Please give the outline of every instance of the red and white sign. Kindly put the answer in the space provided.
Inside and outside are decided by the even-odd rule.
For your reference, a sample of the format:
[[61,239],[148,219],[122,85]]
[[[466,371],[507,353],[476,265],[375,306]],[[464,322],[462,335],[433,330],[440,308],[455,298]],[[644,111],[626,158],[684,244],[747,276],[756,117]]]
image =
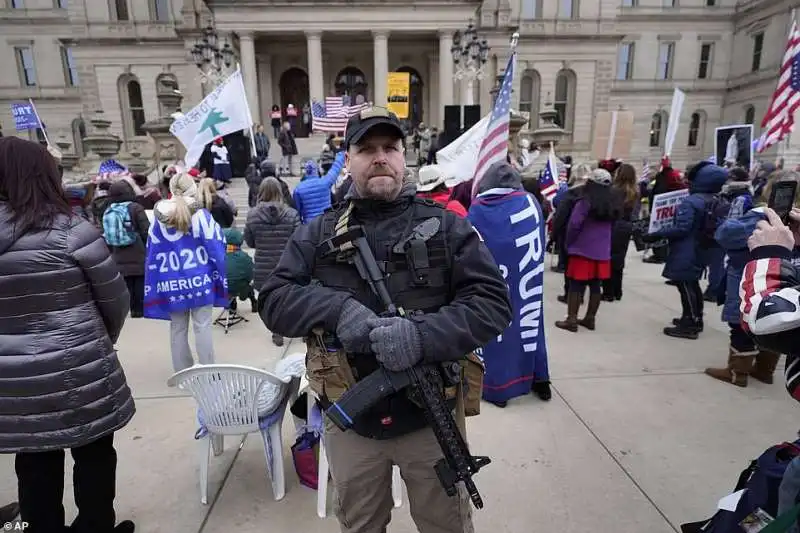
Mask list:
[[648,233],[654,233],[663,229],[671,227],[674,223],[674,219],[678,206],[689,194],[689,189],[680,190],[664,193],[655,196],[651,208],[650,221]]

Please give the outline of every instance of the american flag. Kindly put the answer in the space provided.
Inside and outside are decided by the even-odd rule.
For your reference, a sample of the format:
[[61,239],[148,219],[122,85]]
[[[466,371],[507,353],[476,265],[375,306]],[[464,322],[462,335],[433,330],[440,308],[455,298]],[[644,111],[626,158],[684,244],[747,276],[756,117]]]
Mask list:
[[345,131],[348,118],[371,106],[365,102],[361,104],[351,106],[345,104],[343,97],[325,97],[325,104],[315,101],[312,105],[312,130],[331,132],[335,133]]
[[110,159],[103,162],[98,169],[98,173],[95,179],[95,182],[112,180],[131,175],[128,169],[117,161],[113,159]]
[[486,171],[492,164],[506,160],[508,147],[510,118],[510,103],[516,59],[516,52],[514,52],[509,59],[505,72],[487,128],[486,133],[480,147],[477,158],[477,164],[473,178],[472,195],[476,196],[479,183]]
[[555,153],[552,145],[551,144],[547,162],[539,179],[540,191],[546,200],[550,202],[552,201],[558,191],[559,185],[559,180],[557,177],[559,176]]
[[761,125],[763,131],[758,143],[757,149],[759,153],[779,142],[794,129],[794,113],[800,105],[800,31],[795,21],[793,21],[779,75],[778,83],[768,110],[763,119]]

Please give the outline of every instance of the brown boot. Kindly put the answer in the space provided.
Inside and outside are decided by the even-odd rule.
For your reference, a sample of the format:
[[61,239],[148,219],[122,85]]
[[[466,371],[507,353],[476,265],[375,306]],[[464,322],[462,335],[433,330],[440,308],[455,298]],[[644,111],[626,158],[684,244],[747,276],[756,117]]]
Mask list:
[[584,318],[578,322],[580,325],[590,330],[595,330],[595,320],[598,309],[602,300],[602,296],[601,292],[596,294],[590,294],[586,313]]
[[718,380],[731,383],[741,387],[747,387],[748,375],[751,371],[754,358],[757,352],[739,352],[730,346],[729,353],[728,364],[727,368],[706,368],[704,373]]
[[567,316],[565,320],[555,322],[556,327],[573,332],[578,332],[578,312],[580,307],[581,293],[570,291],[567,296]]
[[755,358],[755,363],[751,371],[750,375],[754,378],[764,383],[769,384],[773,384],[773,376],[781,355],[772,351],[760,350]]

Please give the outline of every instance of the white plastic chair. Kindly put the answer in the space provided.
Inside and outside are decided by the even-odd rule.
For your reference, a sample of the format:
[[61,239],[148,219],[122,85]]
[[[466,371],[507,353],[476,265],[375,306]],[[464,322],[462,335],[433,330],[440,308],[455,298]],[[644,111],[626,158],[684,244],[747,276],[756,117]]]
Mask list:
[[[324,444],[324,437],[320,438],[319,452],[317,514],[321,518],[327,517],[327,499],[329,475],[329,466]],[[392,476],[392,494],[394,502],[394,507],[397,508],[402,505],[402,480],[398,466],[394,465]],[[312,411],[318,397],[314,391],[309,387],[306,378],[303,378],[300,383],[298,392],[298,396],[304,392],[308,393],[307,402],[307,420],[311,420]]]
[[290,376],[279,376],[261,369],[240,365],[224,364],[194,365],[175,374],[166,383],[171,387],[176,386],[190,393],[198,404],[198,417],[201,427],[197,437],[200,444],[200,485],[201,503],[207,504],[209,454],[212,448],[216,457],[223,452],[223,435],[242,435],[240,449],[249,433],[259,432],[262,436],[267,467],[275,500],[281,500],[285,495],[285,480],[281,429],[288,398],[294,394],[299,386],[299,380]]

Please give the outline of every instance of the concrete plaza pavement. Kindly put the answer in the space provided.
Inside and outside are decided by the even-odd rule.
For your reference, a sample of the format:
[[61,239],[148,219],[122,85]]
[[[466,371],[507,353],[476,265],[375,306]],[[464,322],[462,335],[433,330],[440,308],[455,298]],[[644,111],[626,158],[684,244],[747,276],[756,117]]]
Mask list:
[[[468,420],[469,437],[474,453],[492,456],[492,463],[474,478],[485,499],[485,509],[474,512],[475,530],[516,533],[527,531],[654,533],[677,531],[680,523],[707,517],[750,459],[771,444],[796,436],[797,406],[784,391],[780,374],[772,387],[754,381],[746,390],[719,383],[701,374],[703,368],[726,360],[727,328],[715,318],[719,308],[707,309],[707,329],[697,341],[666,338],[660,331],[679,310],[677,291],[661,282],[659,266],[643,264],[632,250],[625,276],[625,296],[621,302],[601,305],[596,332],[567,333],[551,326],[565,311],[556,300],[562,278],[549,272],[546,277],[545,320],[554,394],[548,404],[530,396],[513,401],[504,410],[484,403],[481,415]],[[319,519],[315,513],[316,492],[298,484],[288,449],[295,435],[290,416],[283,426],[288,493],[282,501],[273,501],[259,435],[250,436],[240,451],[237,438],[227,438],[225,454],[210,461],[209,506],[201,505],[198,488],[198,446],[194,438],[195,402],[164,383],[172,373],[166,322],[129,319],[117,346],[137,403],[137,413],[132,422],[115,436],[118,458],[117,510],[119,519],[133,519],[142,533],[261,533],[333,533],[339,530],[335,518]],[[237,326],[227,335],[217,326],[214,333],[218,361],[271,368],[282,355],[303,349],[297,340],[277,349],[258,317],[243,309],[250,322]],[[16,498],[13,456],[0,455],[0,504]],[[406,496],[402,508],[394,510],[390,533],[415,532]],[[66,500],[69,517],[74,515],[68,457]]]

